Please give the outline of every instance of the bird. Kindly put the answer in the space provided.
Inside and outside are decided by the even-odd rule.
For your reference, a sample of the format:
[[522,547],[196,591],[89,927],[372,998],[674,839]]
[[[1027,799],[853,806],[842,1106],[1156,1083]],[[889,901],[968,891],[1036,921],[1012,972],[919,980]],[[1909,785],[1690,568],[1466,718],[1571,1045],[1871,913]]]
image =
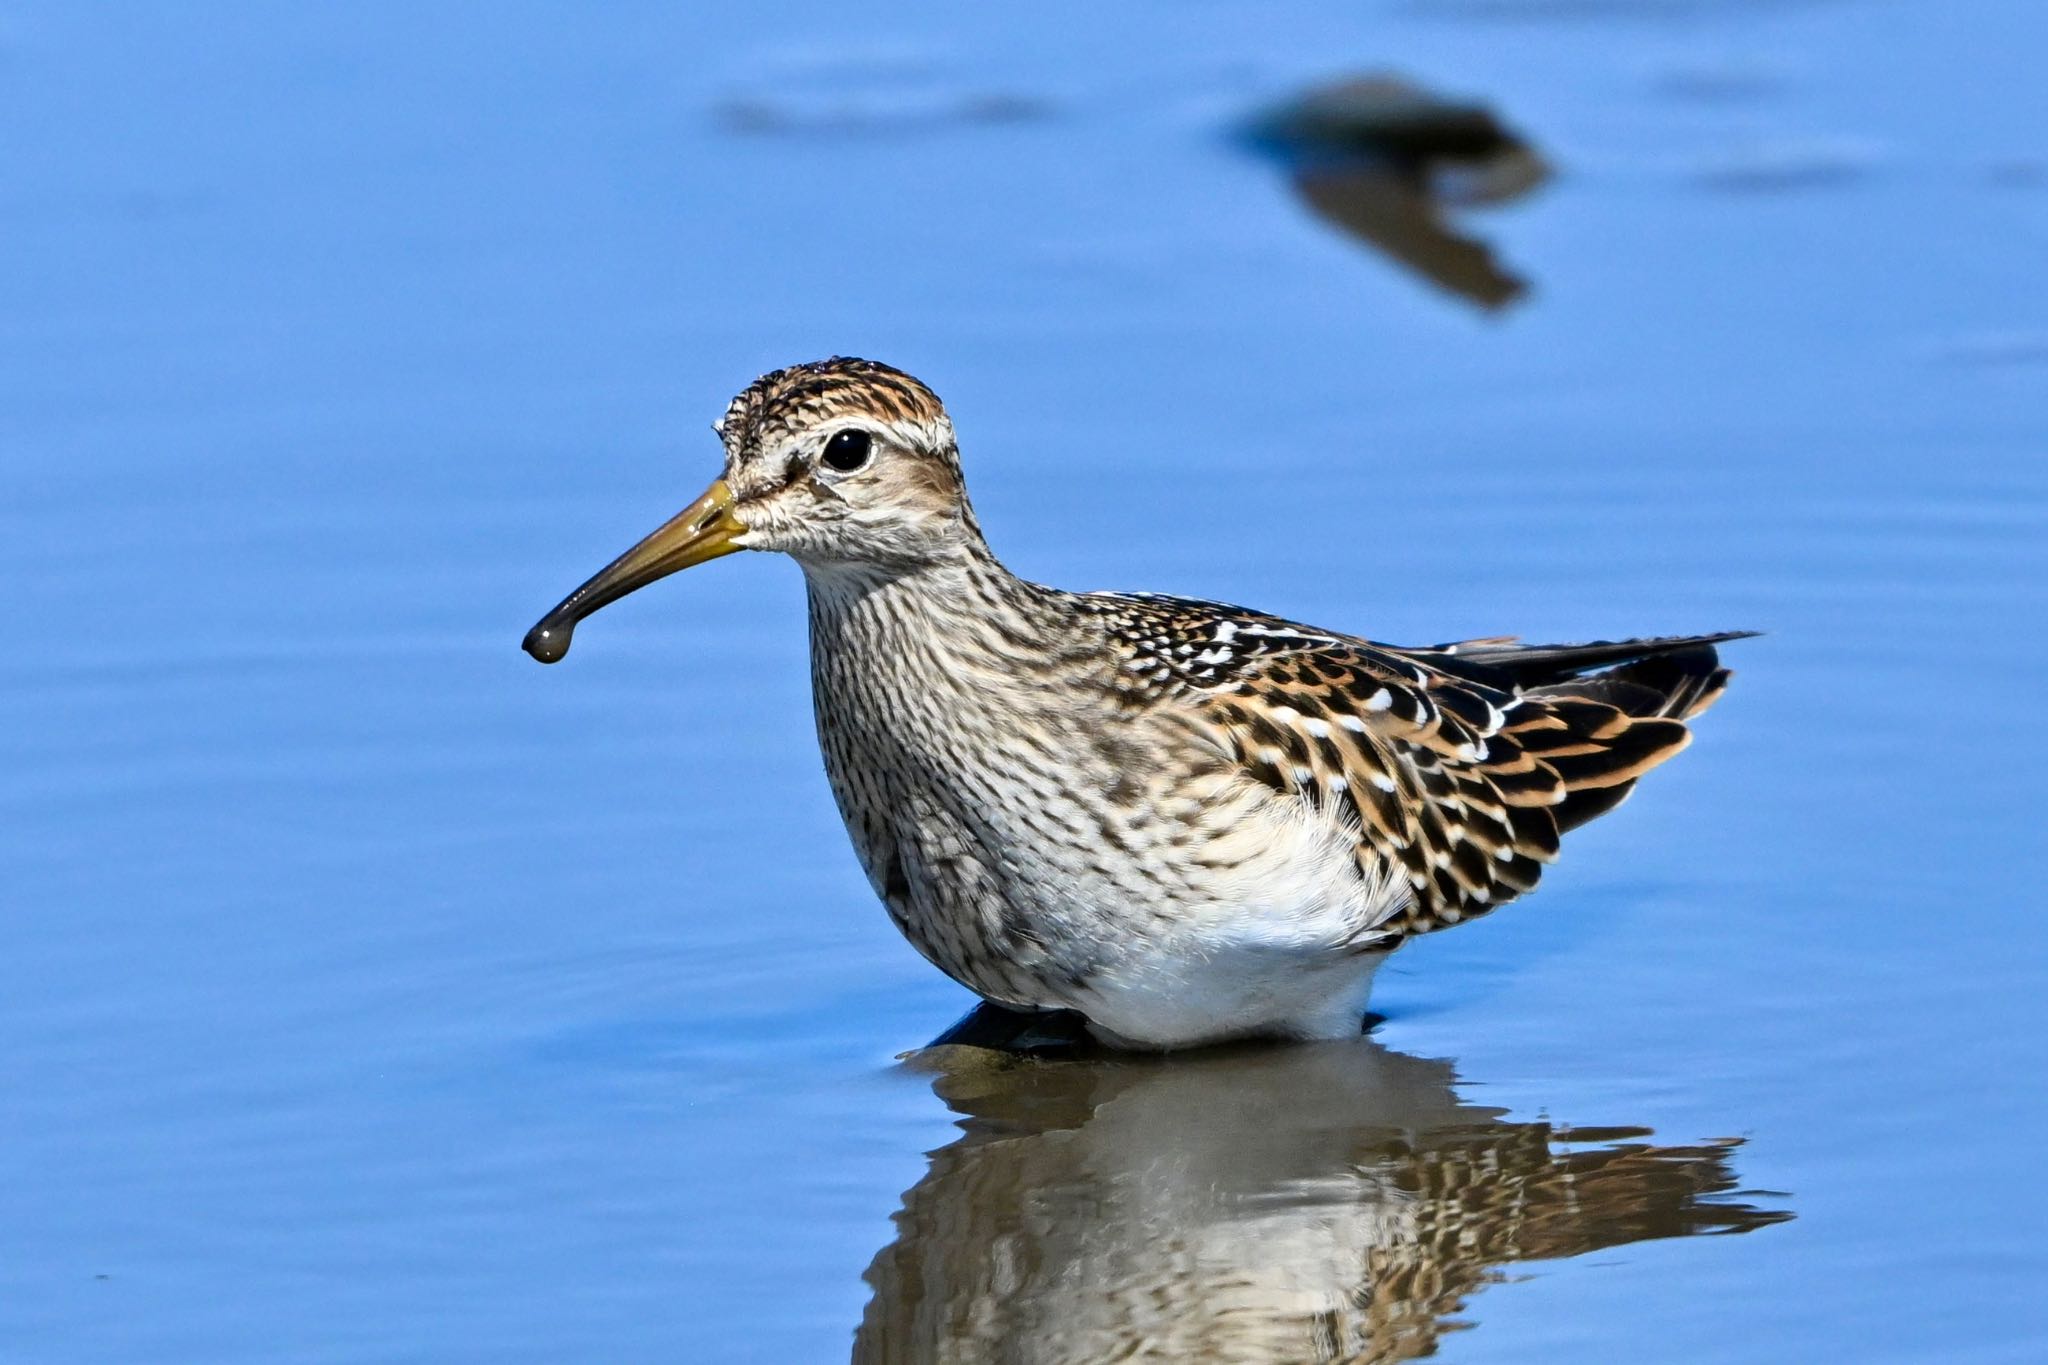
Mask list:
[[742,390],[715,424],[725,466],[703,495],[586,581],[533,626],[523,648],[544,664],[564,658],[578,622],[612,601],[677,571],[741,550],[786,553],[806,578],[815,723],[827,778],[862,868],[895,925],[925,959],[987,1001],[1022,1011],[1074,1010],[1107,1047],[1163,1052],[1245,1039],[1323,1040],[1359,1034],[1375,970],[1407,940],[1481,916],[1534,889],[1565,833],[1618,805],[1642,775],[1688,745],[1689,725],[1728,685],[1715,646],[1751,631],[1536,646],[1503,636],[1407,649],[1214,601],[1138,592],[1072,592],[1024,580],[993,555],[968,497],[953,421],[929,386],[882,362],[838,356],[770,371]]

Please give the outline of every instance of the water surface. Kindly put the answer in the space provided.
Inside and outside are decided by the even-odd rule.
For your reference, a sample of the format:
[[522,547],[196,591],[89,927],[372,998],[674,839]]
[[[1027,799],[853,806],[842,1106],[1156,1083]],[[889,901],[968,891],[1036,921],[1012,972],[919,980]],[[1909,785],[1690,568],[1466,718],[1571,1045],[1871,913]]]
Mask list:
[[[11,608],[0,693],[0,1355],[11,1361],[760,1360],[919,1359],[1021,1329],[1040,1357],[1186,1300],[1239,1343],[1468,1360],[2037,1360],[2048,1348],[2039,1146],[2048,924],[2037,912],[2048,571],[2048,127],[2031,4],[1416,1],[1389,4],[776,12],[520,6],[7,6],[0,14],[0,573]],[[1280,1057],[926,1071],[897,1063],[971,1003],[901,943],[855,868],[820,776],[808,712],[800,581],[792,565],[738,555],[608,608],[557,669],[517,651],[538,612],[700,488],[717,463],[708,424],[759,370],[839,351],[917,372],[949,401],[990,539],[1019,572],[1054,583],[1212,596],[1397,641],[1762,628],[1695,747],[1572,843],[1536,897],[1405,952],[1383,972],[1372,1039]],[[1305,90],[1382,73],[1496,110],[1554,172],[1535,194],[1451,214],[1528,283],[1511,307],[1480,311],[1309,212],[1244,121]]]

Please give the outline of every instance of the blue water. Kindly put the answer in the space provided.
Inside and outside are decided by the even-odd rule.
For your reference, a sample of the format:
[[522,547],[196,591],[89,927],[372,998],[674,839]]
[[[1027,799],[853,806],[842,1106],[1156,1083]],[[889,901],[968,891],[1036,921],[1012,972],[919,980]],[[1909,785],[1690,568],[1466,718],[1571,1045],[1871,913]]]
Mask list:
[[[2039,1133],[2048,1125],[2041,779],[2048,602],[2048,22],[2031,2],[1392,0],[1387,3],[1016,8],[67,5],[0,6],[0,560],[0,1358],[10,1362],[807,1360],[876,1359],[1084,1359],[1143,1303],[1180,1329],[1233,1309],[1205,1350],[1313,1359],[1309,1310],[1350,1296],[1327,1341],[1467,1361],[2037,1360],[2048,1353]],[[857,871],[818,771],[795,568],[736,556],[607,609],[552,670],[516,648],[539,611],[697,491],[717,466],[708,423],[759,370],[840,351],[920,374],[949,401],[992,543],[1029,577],[1223,598],[1396,641],[1764,628],[1693,749],[1572,843],[1536,898],[1404,952],[1382,975],[1374,1037],[1330,1052],[1123,1067],[917,1069],[897,1063],[972,1003],[899,940]],[[1246,117],[1319,83],[1378,71],[1494,108],[1557,172],[1517,203],[1457,215],[1531,290],[1489,315],[1313,217],[1240,134]]]

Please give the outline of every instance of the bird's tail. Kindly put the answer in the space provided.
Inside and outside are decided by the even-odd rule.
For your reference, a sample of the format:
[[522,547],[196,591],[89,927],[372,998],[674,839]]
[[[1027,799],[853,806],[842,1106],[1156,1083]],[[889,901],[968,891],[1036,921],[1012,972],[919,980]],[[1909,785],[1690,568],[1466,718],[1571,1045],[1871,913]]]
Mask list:
[[1563,645],[1526,645],[1507,638],[1468,641],[1440,646],[1435,650],[1455,670],[1460,662],[1531,695],[1578,697],[1604,702],[1634,717],[1661,716],[1684,720],[1704,712],[1724,691],[1731,672],[1720,666],[1716,644],[1754,636],[1758,632],[1736,631],[1693,636],[1677,636]]
[[1755,633],[1753,631],[1582,644],[1525,646],[1509,640],[1468,641],[1441,647],[1437,655],[1449,669],[1469,669],[1473,677],[1511,686],[1529,700],[1545,702],[1520,729],[1508,727],[1522,745],[1568,778],[1565,797],[1550,809],[1559,831],[1569,830],[1621,804],[1643,772],[1673,756],[1691,740],[1685,722],[1708,708],[1726,688],[1731,672],[1720,665],[1715,645]]

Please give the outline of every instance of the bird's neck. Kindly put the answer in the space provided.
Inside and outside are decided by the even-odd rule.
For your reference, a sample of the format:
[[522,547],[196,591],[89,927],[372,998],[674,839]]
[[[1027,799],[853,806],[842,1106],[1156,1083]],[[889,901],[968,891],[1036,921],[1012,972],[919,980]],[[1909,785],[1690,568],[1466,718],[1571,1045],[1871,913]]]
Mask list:
[[966,829],[988,829],[1010,817],[989,793],[1043,787],[1047,745],[1102,728],[1114,706],[1113,658],[1068,594],[1021,580],[986,554],[904,572],[874,573],[805,567],[809,591],[814,708],[826,770],[850,827],[889,822],[896,808],[948,811]]
[[979,545],[915,565],[805,564],[814,650],[844,652],[864,659],[872,655],[976,665],[997,664],[1045,646],[1044,634],[1062,620],[1053,603],[1062,593],[1018,578]]

